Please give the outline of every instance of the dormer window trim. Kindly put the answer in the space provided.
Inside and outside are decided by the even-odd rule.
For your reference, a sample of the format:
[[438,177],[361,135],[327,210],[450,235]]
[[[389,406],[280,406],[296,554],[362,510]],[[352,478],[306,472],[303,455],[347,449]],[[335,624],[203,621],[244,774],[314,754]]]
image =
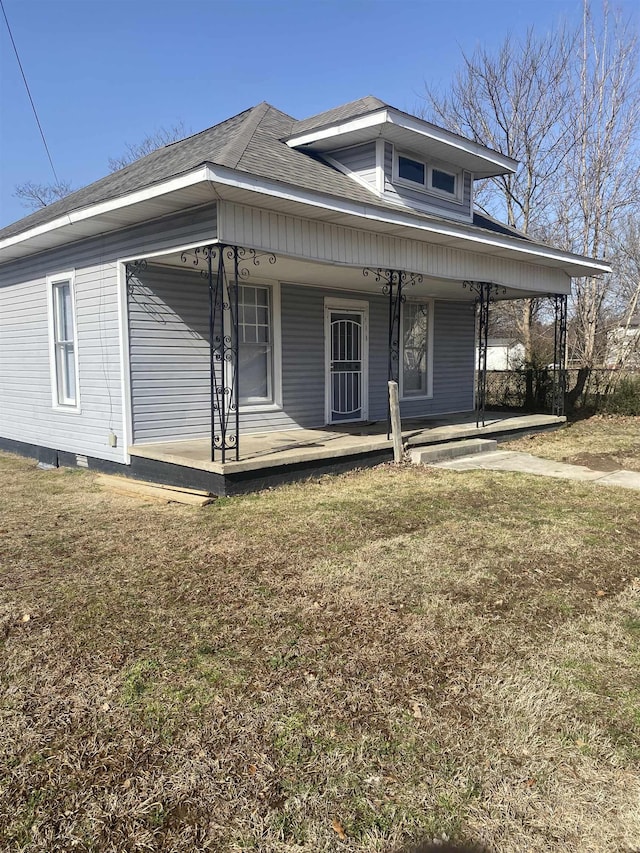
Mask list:
[[[401,149],[394,148],[393,165],[393,183],[399,186],[403,186],[426,194],[433,195],[461,204],[463,203],[464,170],[440,163],[434,160],[428,160]],[[401,177],[400,172],[401,168],[400,163],[401,159],[422,167],[424,177],[423,181],[412,180],[406,177]],[[454,178],[455,191],[451,193],[444,189],[434,186],[434,171]]]

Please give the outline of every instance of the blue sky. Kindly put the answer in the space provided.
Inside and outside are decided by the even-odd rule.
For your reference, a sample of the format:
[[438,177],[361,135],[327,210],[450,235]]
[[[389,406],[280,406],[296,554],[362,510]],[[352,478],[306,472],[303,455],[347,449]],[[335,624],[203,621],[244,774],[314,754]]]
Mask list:
[[[182,121],[189,132],[197,132],[265,99],[299,119],[371,93],[402,109],[412,112],[419,103],[425,80],[444,86],[459,64],[461,50],[471,52],[478,44],[491,48],[499,45],[507,33],[522,34],[530,25],[542,32],[557,27],[561,20],[578,21],[582,12],[580,0],[3,0],[59,177],[80,187],[108,173],[108,157],[121,155],[127,142],[135,143],[157,128]],[[4,24],[0,18],[0,227],[29,213],[13,195],[15,184],[30,180],[49,184],[53,179]],[[638,14],[628,0],[621,5],[628,15]]]

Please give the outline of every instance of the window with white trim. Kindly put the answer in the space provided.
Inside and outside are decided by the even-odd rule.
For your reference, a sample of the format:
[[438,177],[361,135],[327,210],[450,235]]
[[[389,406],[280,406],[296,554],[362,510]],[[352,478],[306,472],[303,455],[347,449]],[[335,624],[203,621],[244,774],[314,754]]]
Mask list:
[[422,186],[426,186],[426,176],[427,172],[425,163],[402,155],[398,155],[398,177],[403,180],[418,184]]
[[461,200],[462,181],[460,172],[431,164],[426,161],[415,159],[406,154],[397,153],[395,163],[395,180],[402,184],[414,186],[419,189],[452,198],[459,201]]
[[456,174],[439,168],[431,167],[429,171],[430,183],[429,188],[435,190],[455,196],[456,194]]
[[76,408],[78,404],[78,388],[76,330],[74,306],[73,279],[71,275],[67,277],[50,278],[50,317],[53,396],[54,406]]
[[431,304],[426,301],[406,301],[402,307],[402,357],[401,392],[403,398],[412,397],[426,397],[431,395],[430,379],[431,371],[430,359],[431,329]]
[[271,291],[269,287],[240,285],[238,294],[239,314],[238,320],[239,346],[238,360],[239,372],[238,378],[239,402],[244,405],[267,404],[274,402],[273,385],[273,325]]

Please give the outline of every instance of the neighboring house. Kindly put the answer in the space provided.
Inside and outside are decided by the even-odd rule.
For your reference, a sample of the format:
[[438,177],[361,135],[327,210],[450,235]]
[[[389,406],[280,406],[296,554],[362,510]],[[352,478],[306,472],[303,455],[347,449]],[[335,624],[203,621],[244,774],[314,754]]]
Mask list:
[[[155,152],[0,231],[0,446],[59,462],[139,472],[140,458],[152,456],[151,445],[210,439],[212,449],[227,454],[206,469],[223,477],[228,465],[243,466],[242,441],[251,434],[385,420],[388,376],[399,379],[402,417],[414,418],[470,411],[474,406],[475,304],[479,297],[515,299],[550,294],[563,298],[570,293],[571,277],[607,273],[608,264],[537,243],[473,210],[474,181],[514,172],[517,164],[510,158],[400,111],[370,96],[299,122],[266,102]],[[182,467],[185,457],[174,452],[172,465]]]
[[623,323],[607,332],[607,344],[605,364],[609,368],[621,366],[634,370],[640,368],[640,312],[631,317],[628,323]]
[[[487,343],[487,362],[486,366],[488,371],[504,371],[517,370],[523,365],[525,353],[525,349],[523,344],[515,339],[499,338],[488,338]],[[478,368],[480,363],[480,355],[478,350],[476,350],[476,368]]]

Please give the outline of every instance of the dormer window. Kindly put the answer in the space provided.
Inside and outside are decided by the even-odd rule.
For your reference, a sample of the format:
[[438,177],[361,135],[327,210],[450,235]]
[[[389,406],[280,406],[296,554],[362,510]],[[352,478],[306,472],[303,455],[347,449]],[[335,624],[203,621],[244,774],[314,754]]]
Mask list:
[[426,186],[426,164],[399,154],[398,159],[398,177],[403,180],[418,184],[424,187]]
[[452,195],[456,196],[456,175],[438,168],[433,168],[430,170],[431,182],[431,189],[437,190]]
[[462,181],[460,172],[453,170],[418,159],[404,153],[397,153],[395,159],[395,182],[401,185],[411,186],[415,189],[420,189],[426,192],[461,201]]

